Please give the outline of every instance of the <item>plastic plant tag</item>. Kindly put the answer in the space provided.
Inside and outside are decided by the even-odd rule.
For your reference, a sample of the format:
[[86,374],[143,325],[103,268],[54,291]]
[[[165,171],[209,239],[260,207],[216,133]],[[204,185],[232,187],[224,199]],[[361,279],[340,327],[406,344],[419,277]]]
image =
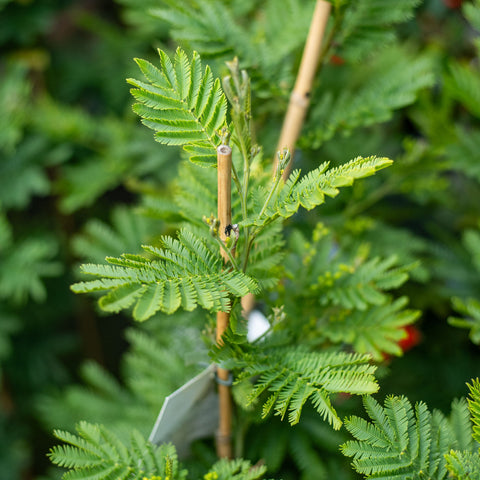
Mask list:
[[163,442],[171,442],[176,446],[179,456],[183,456],[188,453],[189,446],[193,440],[213,435],[218,426],[218,401],[215,389],[215,375],[216,365],[212,364],[166,398],[149,438],[150,443],[159,444]]

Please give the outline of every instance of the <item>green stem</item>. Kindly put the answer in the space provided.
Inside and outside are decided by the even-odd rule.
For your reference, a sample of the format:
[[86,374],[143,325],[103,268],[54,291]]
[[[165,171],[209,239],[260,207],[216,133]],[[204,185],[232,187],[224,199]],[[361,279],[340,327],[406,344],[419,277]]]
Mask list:
[[220,239],[216,236],[214,238],[220,247],[227,255],[231,263],[235,270],[239,270],[238,264],[237,263],[231,252]]
[[[241,185],[239,177],[234,164],[232,160],[232,175],[235,185],[237,189],[238,195],[241,197],[239,198],[243,198],[242,191],[242,185]],[[242,209],[243,211],[243,207],[242,205]]]
[[256,237],[256,234],[252,234],[252,235],[246,243],[245,252],[242,266],[242,270],[245,274],[247,268],[248,260],[251,248]]
[[265,211],[274,193],[278,187],[279,184],[282,179],[282,175],[278,173],[276,173],[275,180],[272,184],[272,186],[261,210],[257,218],[261,218]]
[[[239,190],[242,213],[242,219],[246,220],[248,216],[248,211],[247,206],[249,182],[250,170],[250,162],[249,153],[242,134],[243,129],[241,124],[242,118],[240,117],[241,113],[233,116],[233,120],[237,141],[237,145],[243,158],[244,168],[242,185]],[[250,227],[245,227],[244,231],[245,245],[249,245],[250,241]],[[244,254],[243,265],[245,266],[249,255]]]

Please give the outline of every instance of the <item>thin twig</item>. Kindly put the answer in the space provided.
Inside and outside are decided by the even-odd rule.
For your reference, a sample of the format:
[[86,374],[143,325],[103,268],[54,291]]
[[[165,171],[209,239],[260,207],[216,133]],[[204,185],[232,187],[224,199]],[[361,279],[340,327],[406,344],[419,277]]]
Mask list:
[[[219,404],[219,426],[217,432],[216,444],[217,454],[219,458],[232,458],[232,405],[231,390],[228,384],[230,373],[227,369],[217,368]],[[230,147],[226,145],[220,145],[217,150],[218,186],[218,217],[220,224],[219,229],[220,241],[225,242],[228,236],[226,227],[231,225],[231,180],[232,158],[232,151]],[[222,344],[222,337],[228,327],[229,321],[229,313],[225,312],[217,312],[217,324],[216,339],[218,344]],[[223,249],[221,249],[221,255],[226,263],[230,260],[228,253]]]
[[[291,95],[289,104],[282,128],[279,142],[277,146],[277,151],[282,151],[285,147],[290,150],[292,157],[289,164],[285,169],[283,175],[283,179],[286,180],[290,174],[295,146],[300,134],[308,108],[310,101],[310,94],[322,50],[322,43],[331,8],[331,4],[324,0],[317,0],[297,77],[295,85]],[[277,168],[277,159],[275,158],[275,172]]]

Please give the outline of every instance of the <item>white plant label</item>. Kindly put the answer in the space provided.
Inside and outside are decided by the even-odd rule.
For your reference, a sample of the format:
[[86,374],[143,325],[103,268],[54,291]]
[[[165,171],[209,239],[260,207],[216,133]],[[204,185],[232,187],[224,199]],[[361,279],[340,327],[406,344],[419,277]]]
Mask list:
[[187,453],[190,444],[193,440],[213,435],[218,426],[218,402],[215,385],[215,377],[216,365],[212,364],[167,397],[164,402],[149,439],[151,443],[158,444],[169,441],[175,445],[180,455]]

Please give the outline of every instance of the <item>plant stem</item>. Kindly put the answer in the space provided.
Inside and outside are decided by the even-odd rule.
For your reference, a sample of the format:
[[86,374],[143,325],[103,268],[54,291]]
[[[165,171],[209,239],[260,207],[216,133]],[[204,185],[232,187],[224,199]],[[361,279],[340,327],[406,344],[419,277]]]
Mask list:
[[238,264],[237,263],[232,253],[223,242],[218,237],[214,237],[217,242],[219,246],[222,253],[222,256],[225,260],[225,256],[227,256],[228,261],[230,262],[235,270],[239,270]]
[[[242,192],[242,188],[239,177],[234,164],[232,160],[232,167],[231,165],[232,171],[232,177],[234,182],[237,189],[237,191],[240,196],[240,198],[243,198]],[[243,210],[243,203],[242,205],[242,212]]]
[[[280,139],[277,146],[277,151],[281,151],[287,147],[291,153],[292,157],[289,164],[284,170],[283,179],[287,179],[291,170],[295,145],[299,137],[310,101],[310,94],[322,51],[322,42],[324,35],[331,8],[331,4],[324,0],[317,0],[301,62],[295,85],[291,95],[289,104],[282,128]],[[277,168],[277,159],[275,159],[275,171]]]
[[260,219],[264,213],[274,193],[278,187],[279,184],[282,177],[281,173],[277,171],[276,177],[275,177],[273,183],[272,181],[272,186],[259,214],[258,213],[258,218]]
[[[236,132],[238,139],[236,143],[242,155],[244,166],[242,186],[237,186],[239,193],[242,212],[242,219],[246,220],[248,216],[247,205],[248,191],[250,171],[250,162],[249,153],[245,144],[242,132],[242,129],[239,123],[239,116],[238,114],[234,116],[234,123]],[[245,244],[248,244],[250,240],[250,231],[249,227],[245,227],[244,232]],[[246,261],[246,257],[245,254],[243,264],[245,265]],[[236,175],[235,171],[234,175]]]
[[[230,387],[226,383],[231,375],[228,370],[218,367],[217,370],[217,376],[220,381],[218,385],[219,405],[219,424],[217,432],[216,442],[217,456],[220,458],[232,458],[232,402]],[[227,237],[225,229],[228,225],[231,225],[231,186],[232,164],[232,151],[230,147],[226,145],[220,145],[217,150],[218,184],[218,216],[220,223],[219,230],[220,242],[224,242]],[[228,327],[229,321],[229,313],[225,312],[217,312],[217,320],[216,340],[218,344],[222,344],[222,337]],[[225,262],[229,261],[233,255],[225,249],[221,249],[221,254]]]

